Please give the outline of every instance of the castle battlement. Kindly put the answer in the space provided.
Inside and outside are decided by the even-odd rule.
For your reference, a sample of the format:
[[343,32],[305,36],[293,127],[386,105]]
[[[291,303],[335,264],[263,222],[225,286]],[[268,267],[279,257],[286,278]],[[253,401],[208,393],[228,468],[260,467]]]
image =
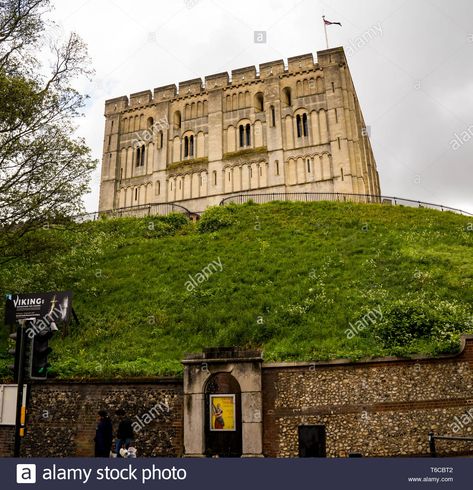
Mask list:
[[[314,61],[314,57],[312,53],[300,55],[288,58],[286,65],[283,59],[262,63],[257,66],[249,66],[232,70],[231,75],[227,72],[213,74],[200,78],[179,82],[177,86],[173,84],[155,88],[152,93],[149,89],[132,94],[110,99],[105,101],[105,115],[140,106],[192,96],[206,94],[211,90],[218,89],[231,89],[246,84],[264,81],[269,78],[287,75],[294,75],[304,71],[315,71],[324,69],[319,60],[325,64],[327,56],[336,57],[336,62],[347,62],[342,48],[333,48],[331,49],[317,52],[318,62]],[[335,62],[332,58],[329,62]]]

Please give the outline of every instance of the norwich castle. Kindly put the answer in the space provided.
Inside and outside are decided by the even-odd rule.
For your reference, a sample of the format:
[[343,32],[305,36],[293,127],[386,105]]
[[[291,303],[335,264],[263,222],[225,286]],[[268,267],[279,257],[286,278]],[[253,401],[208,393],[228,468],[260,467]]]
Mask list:
[[223,198],[239,194],[302,192],[343,193],[380,195],[380,187],[377,169],[364,121],[343,48],[334,48],[317,52],[316,63],[311,53],[289,58],[286,64],[281,60],[260,64],[258,70],[253,66],[233,70],[230,78],[227,72],[205,76],[205,83],[199,78],[170,85],[108,100],[105,104],[105,128],[99,212],[153,203],[178,203],[194,212],[201,212],[208,206],[218,204]]

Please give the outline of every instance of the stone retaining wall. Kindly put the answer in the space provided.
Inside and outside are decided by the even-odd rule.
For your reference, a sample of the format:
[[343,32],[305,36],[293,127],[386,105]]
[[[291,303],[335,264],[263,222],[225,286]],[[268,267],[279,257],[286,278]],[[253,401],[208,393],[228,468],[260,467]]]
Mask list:
[[[266,456],[281,457],[294,457],[298,455],[298,425],[325,424],[326,432],[327,456],[342,457],[354,452],[369,456],[412,456],[429,455],[428,433],[432,429],[436,434],[459,436],[473,436],[473,337],[469,336],[464,342],[464,348],[460,355],[448,358],[411,360],[383,359],[367,362],[353,363],[336,361],[328,363],[263,364],[264,452]],[[447,455],[473,454],[473,442],[440,441],[437,445],[440,454]]]
[[[108,410],[113,421],[116,408],[123,408],[135,424],[136,446],[140,456],[180,456],[182,452],[182,399],[182,379],[167,379],[114,381],[109,383],[103,382],[74,382],[68,383],[51,381],[32,385],[27,423],[27,434],[22,443],[22,456],[47,456],[94,456],[94,439],[98,409]],[[13,431],[11,427],[0,427],[0,455],[7,456],[12,455]],[[4,445],[3,440],[10,441],[11,446]],[[119,423],[114,423],[115,431]]]

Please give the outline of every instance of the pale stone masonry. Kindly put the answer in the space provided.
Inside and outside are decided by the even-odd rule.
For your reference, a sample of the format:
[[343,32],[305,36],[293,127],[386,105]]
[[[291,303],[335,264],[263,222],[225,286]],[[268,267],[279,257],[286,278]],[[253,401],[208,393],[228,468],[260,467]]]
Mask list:
[[342,47],[317,52],[317,63],[310,54],[289,58],[286,67],[283,60],[261,64],[258,71],[254,66],[233,70],[230,78],[227,72],[205,76],[205,83],[199,78],[179,83],[179,91],[174,84],[166,86],[109,100],[105,104],[105,129],[99,210],[103,211],[144,204],[176,202],[196,212],[219,203],[222,198],[240,193],[299,192],[335,192],[379,195],[380,191],[378,172],[362,114],[343,49]]

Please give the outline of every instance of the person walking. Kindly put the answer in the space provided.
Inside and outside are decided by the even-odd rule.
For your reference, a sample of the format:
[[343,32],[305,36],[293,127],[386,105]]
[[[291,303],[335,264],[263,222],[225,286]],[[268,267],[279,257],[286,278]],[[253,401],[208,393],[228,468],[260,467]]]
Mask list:
[[105,410],[99,410],[98,415],[96,434],[94,439],[95,445],[95,457],[109,457],[113,439],[113,426],[108,414]]
[[125,411],[122,409],[118,409],[116,412],[117,417],[119,417],[120,421],[118,426],[117,435],[115,446],[115,450],[118,457],[122,457],[120,453],[120,449],[128,450],[133,441],[134,437],[133,429],[131,420],[127,417]]

